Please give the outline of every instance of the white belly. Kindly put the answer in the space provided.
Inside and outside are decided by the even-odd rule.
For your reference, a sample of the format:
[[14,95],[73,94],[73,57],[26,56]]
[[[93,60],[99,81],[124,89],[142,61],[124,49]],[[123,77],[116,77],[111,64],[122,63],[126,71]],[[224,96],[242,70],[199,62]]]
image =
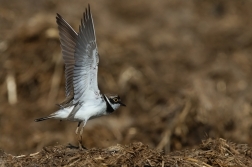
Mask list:
[[87,121],[89,119],[95,118],[101,116],[106,115],[106,103],[102,103],[94,105],[95,104],[90,105],[90,103],[84,103],[81,107],[76,113],[74,117],[75,120],[80,121]]
[[96,101],[94,104],[94,101],[88,101],[82,104],[82,105],[79,109],[73,116],[69,117],[74,108],[74,106],[69,107],[61,109],[52,114],[52,118],[64,120],[75,121],[85,121],[85,123],[88,119],[92,119],[107,114],[106,111],[106,104],[104,101],[100,100],[101,101]]

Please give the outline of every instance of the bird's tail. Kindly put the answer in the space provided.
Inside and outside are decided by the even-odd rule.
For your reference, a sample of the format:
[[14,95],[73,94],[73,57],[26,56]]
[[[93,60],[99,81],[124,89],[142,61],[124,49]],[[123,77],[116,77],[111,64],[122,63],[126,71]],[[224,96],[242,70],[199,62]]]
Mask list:
[[52,118],[50,117],[43,117],[41,118],[36,119],[33,121],[38,122],[42,121]]
[[36,122],[45,121],[43,120],[52,119],[58,119],[63,120],[68,118],[69,114],[71,111],[73,107],[71,108],[66,108],[60,109],[57,111],[45,117],[40,118],[33,120]]

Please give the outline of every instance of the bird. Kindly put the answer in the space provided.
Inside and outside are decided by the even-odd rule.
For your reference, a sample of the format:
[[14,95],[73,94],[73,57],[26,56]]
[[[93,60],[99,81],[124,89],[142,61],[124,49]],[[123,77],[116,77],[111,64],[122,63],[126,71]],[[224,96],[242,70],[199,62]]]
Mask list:
[[[74,29],[65,21],[61,15],[57,13],[56,20],[58,27],[63,60],[65,65],[65,91],[66,97],[64,101],[57,105],[60,107],[57,111],[45,117],[35,119],[35,122],[38,122],[50,119],[57,119],[78,122],[78,124],[75,132],[79,137],[79,148],[85,148],[82,144],[82,137],[83,129],[88,120],[102,116],[111,114],[121,106],[126,106],[121,100],[120,95],[102,94],[98,87],[98,73],[99,55],[96,40],[94,24],[89,4],[83,14],[79,28],[79,33],[76,33]],[[82,123],[81,130],[79,128]]]

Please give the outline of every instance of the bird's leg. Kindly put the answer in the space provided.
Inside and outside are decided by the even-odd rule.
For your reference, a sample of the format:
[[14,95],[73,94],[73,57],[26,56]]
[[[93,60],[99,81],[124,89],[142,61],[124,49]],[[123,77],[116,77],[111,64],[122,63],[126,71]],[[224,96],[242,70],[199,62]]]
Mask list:
[[86,123],[86,120],[85,122],[84,120],[83,125],[80,131],[79,136],[79,148],[80,150],[87,149],[84,145],[83,147],[82,141],[82,137],[83,129]]
[[79,149],[82,150],[87,149],[85,148],[87,147],[83,146],[82,141],[82,135],[80,135],[79,138],[78,142],[79,146]]
[[[80,141],[82,141],[82,138],[78,138],[82,136],[79,135],[78,136],[79,128],[82,122],[78,122],[78,124],[75,132],[76,134],[77,135],[78,135],[77,137],[79,145],[80,146],[75,146],[70,143],[69,144],[67,147],[73,149],[77,149],[81,148],[80,145]],[[84,147],[82,146],[82,148],[86,148]],[[83,127],[82,128],[83,130]]]
[[79,135],[82,136],[83,132],[83,128],[84,130],[83,126],[80,131]]
[[86,126],[86,121],[83,121],[83,125],[81,129],[79,134],[80,134],[81,137],[83,132],[83,131],[85,124]]
[[81,122],[78,122],[78,125],[75,132],[77,136],[79,129],[79,125],[80,127]]

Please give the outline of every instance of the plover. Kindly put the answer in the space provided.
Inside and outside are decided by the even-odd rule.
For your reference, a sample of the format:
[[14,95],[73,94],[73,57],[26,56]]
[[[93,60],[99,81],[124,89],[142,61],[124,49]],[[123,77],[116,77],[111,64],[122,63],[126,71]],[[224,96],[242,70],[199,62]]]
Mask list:
[[[63,102],[59,104],[59,110],[53,113],[48,116],[37,119],[35,119],[36,122],[43,121],[49,119],[57,119],[62,120],[75,121],[79,123],[75,132],[80,135],[79,145],[82,139],[83,128],[88,120],[102,116],[110,114],[121,106],[125,106],[118,95],[110,95],[101,93],[98,87],[98,79],[97,81],[99,58],[98,49],[97,47],[94,26],[89,4],[83,15],[79,29],[79,33],[76,33],[72,27],[63,19],[61,15],[57,14],[56,19],[58,26],[61,46],[63,58],[65,65],[65,81],[66,83],[65,88],[66,98]],[[82,127],[79,131],[79,128],[82,123]]]

